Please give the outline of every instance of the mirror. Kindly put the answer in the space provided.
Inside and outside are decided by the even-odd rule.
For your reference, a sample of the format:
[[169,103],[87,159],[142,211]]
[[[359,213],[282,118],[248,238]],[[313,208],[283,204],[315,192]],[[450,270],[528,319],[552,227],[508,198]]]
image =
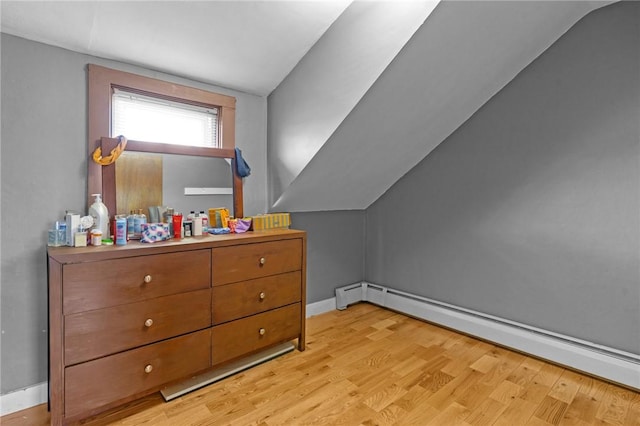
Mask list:
[[116,203],[119,213],[125,213],[142,208],[149,218],[148,206],[164,206],[173,208],[175,212],[182,212],[185,216],[191,211],[207,213],[211,207],[227,207],[233,216],[233,176],[230,159],[167,154],[145,153],[124,151],[116,162]]
[[[206,211],[213,207],[227,207],[235,217],[243,217],[242,194],[242,180],[235,172],[235,149],[194,148],[175,145],[135,141],[129,140],[125,150],[114,164],[103,166],[101,175],[103,199],[110,213],[124,214],[133,209],[142,208],[146,215],[149,206],[168,206],[186,215],[191,211]],[[110,153],[118,144],[118,139],[102,137],[101,142],[102,152]],[[185,195],[185,187],[187,192],[195,195]]]

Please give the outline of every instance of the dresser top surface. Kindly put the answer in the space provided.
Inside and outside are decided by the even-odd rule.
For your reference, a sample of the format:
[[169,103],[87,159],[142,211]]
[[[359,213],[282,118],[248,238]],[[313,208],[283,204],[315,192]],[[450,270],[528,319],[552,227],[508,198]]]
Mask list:
[[306,239],[306,232],[292,229],[273,229],[261,231],[254,231],[238,234],[208,235],[152,243],[142,243],[138,241],[130,241],[125,245],[74,247],[48,247],[47,251],[50,258],[60,263],[72,263],[130,257],[184,251],[221,247],[296,238]]

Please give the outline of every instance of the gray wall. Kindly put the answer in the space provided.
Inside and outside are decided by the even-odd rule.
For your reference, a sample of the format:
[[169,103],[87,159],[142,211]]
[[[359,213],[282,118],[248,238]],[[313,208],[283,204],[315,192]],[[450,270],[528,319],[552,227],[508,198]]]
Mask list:
[[1,296],[1,394],[47,380],[47,310],[46,243],[47,231],[54,221],[62,218],[65,210],[86,211],[87,131],[87,92],[86,63],[93,63],[228,94],[237,97],[236,126],[236,141],[253,170],[251,176],[245,180],[245,213],[249,215],[266,212],[266,98],[241,93],[88,56],[2,34],[1,39],[1,190]]
[[364,274],[365,211],[359,210],[352,211],[340,211],[292,213],[291,218],[293,228],[307,231],[307,303],[312,303],[331,298],[335,296],[335,288],[362,281]]
[[526,69],[366,211],[366,280],[501,317],[640,354],[640,242],[640,25],[640,3],[623,2],[592,12]]

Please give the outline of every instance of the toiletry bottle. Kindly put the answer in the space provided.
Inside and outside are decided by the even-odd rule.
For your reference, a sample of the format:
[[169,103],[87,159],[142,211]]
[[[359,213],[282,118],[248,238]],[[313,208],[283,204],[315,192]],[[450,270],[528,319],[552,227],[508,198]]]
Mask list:
[[146,214],[145,216],[142,209],[138,209],[136,213],[135,211],[134,218],[134,231],[135,239],[141,239],[142,235],[142,225],[147,223]]
[[208,233],[208,215],[205,214],[204,211],[200,211],[200,215],[202,218],[202,230],[204,234]]
[[169,227],[169,231],[170,237],[174,237],[173,218],[173,216],[175,212],[173,208],[167,208],[167,209],[163,215],[163,223],[167,223]]
[[106,205],[102,201],[101,194],[92,194],[95,198],[94,203],[90,206],[89,210],[89,214],[94,218],[94,227],[102,232],[103,236],[109,236],[109,216],[108,211]]
[[144,224],[148,223],[147,216],[143,213],[143,209],[138,209],[138,218],[140,222],[142,229],[142,224]]
[[140,239],[141,237],[141,224],[138,217],[137,210],[133,209],[132,212],[133,228],[133,232],[132,239]]
[[202,218],[198,213],[196,213],[193,219],[193,235],[196,236],[201,236],[203,231]]
[[127,245],[127,224],[126,215],[116,215],[115,226],[115,241],[116,245]]
[[175,212],[172,218],[173,232],[173,238],[180,239],[182,238],[182,220],[183,216],[182,213],[176,212]]
[[129,239],[133,239],[135,236],[135,210],[132,209],[127,217],[127,235]]

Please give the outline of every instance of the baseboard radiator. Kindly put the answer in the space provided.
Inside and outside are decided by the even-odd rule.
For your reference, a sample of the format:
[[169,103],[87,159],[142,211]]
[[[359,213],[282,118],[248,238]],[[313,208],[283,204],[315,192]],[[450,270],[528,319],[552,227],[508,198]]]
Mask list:
[[559,364],[635,389],[640,391],[640,355],[626,352],[504,319],[375,284],[363,282],[346,286],[336,289],[336,308],[340,310],[346,309],[348,305],[359,302],[367,302],[396,311],[449,328]]

